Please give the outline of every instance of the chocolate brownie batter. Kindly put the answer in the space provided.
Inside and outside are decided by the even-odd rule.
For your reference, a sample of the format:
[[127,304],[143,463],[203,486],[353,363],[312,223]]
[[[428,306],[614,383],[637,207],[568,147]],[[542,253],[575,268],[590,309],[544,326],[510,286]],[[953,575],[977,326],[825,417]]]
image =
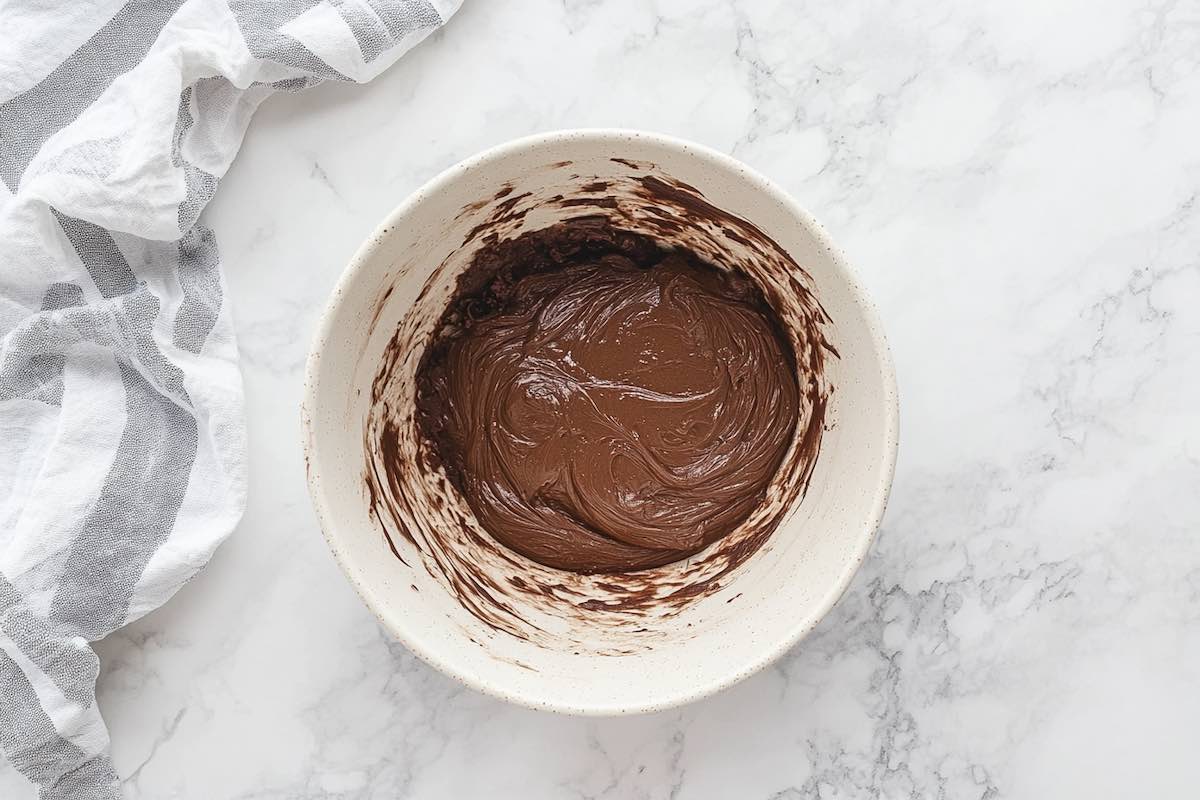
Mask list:
[[773,312],[755,285],[740,273],[718,270],[685,251],[660,249],[650,238],[616,228],[603,217],[584,217],[484,246],[463,276],[417,371],[417,400],[419,429],[484,528],[502,544],[543,564],[583,573],[628,572],[666,564],[691,555],[735,529],[760,503],[791,442],[797,418],[798,388],[795,361]]

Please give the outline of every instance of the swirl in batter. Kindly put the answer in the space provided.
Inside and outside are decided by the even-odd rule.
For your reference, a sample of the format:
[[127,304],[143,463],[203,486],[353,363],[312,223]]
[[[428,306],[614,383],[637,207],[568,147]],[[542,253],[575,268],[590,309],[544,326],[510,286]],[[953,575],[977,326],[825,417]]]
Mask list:
[[740,273],[718,270],[687,252],[661,250],[646,236],[615,229],[605,218],[578,218],[482,248],[465,274],[419,367],[417,385],[418,425],[484,529],[504,545],[544,565],[583,573],[626,572],[667,564],[697,552],[737,528],[759,504],[791,443],[799,409],[795,361],[779,330],[778,320],[756,286]]

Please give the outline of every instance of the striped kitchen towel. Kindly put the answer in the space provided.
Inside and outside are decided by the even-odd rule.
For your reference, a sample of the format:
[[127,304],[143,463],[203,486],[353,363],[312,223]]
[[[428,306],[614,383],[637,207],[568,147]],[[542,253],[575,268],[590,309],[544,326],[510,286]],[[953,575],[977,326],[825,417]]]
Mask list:
[[94,697],[99,661],[88,644],[162,604],[206,562],[242,514],[246,478],[241,382],[215,239],[197,220],[234,156],[254,108],[273,91],[297,91],[326,79],[368,81],[445,20],[460,0],[10,0],[0,4],[0,751],[49,798],[115,798],[122,794]]

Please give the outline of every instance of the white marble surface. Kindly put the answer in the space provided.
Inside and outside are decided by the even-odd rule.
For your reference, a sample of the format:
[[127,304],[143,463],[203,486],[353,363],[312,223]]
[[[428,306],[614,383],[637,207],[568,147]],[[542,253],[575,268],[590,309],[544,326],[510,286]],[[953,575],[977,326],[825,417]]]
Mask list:
[[[203,574],[164,608],[102,643],[100,699],[129,798],[411,797],[416,798],[1102,798],[1194,796],[1200,686],[1200,3],[1062,0],[988,2],[494,2],[470,0],[451,24],[369,87],[328,86],[266,103],[206,218],[219,236],[242,347],[249,419],[251,494],[244,522]],[[304,486],[297,411],[303,362],[314,321],[348,256],[382,215],[433,173],[483,147],[529,132],[588,125],[648,128],[698,140],[746,160],[794,193],[841,241],[881,308],[899,370],[903,439],[891,505],[874,553],[843,600],[816,633],[776,665],[724,694],[676,711],[638,718],[581,720],[528,712],[470,692],[425,667],[385,635],[342,578],[318,532]],[[5,771],[0,796],[26,797],[30,790]]]

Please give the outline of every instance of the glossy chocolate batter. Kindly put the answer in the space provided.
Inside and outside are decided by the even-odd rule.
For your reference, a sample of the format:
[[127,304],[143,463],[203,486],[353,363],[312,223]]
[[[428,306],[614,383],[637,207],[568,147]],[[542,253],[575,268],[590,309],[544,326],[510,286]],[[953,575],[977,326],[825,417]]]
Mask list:
[[798,390],[794,357],[779,331],[778,320],[756,287],[743,275],[716,270],[687,252],[661,250],[650,238],[614,228],[604,217],[579,218],[483,247],[465,274],[417,371],[418,423],[432,450],[485,529],[504,545],[545,565],[584,573],[627,572],[670,563],[695,553],[736,528],[759,505],[790,444],[797,420]]

